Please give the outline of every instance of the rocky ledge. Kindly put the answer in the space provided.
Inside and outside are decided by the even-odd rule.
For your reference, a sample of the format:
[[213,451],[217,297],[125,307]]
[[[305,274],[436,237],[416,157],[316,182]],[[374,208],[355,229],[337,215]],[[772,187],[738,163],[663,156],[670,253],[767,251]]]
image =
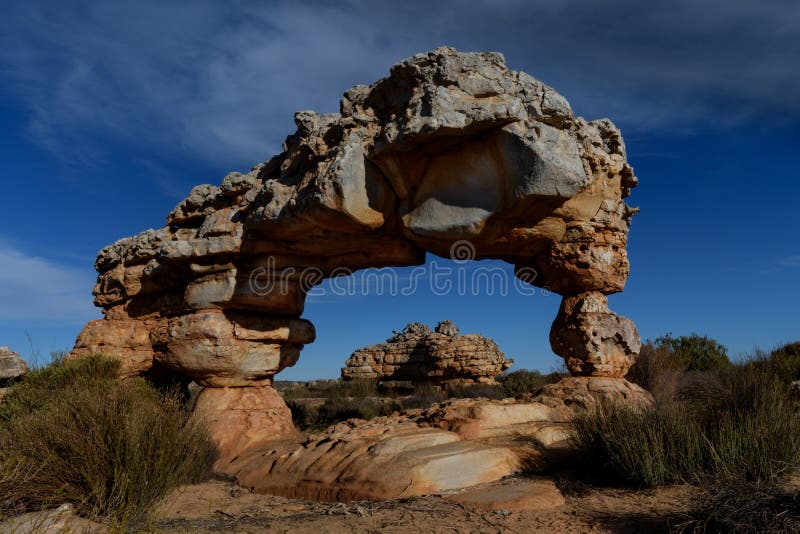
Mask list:
[[235,478],[238,483],[257,492],[300,498],[328,500],[391,499],[459,489],[497,480],[520,471],[545,471],[555,462],[565,461],[571,453],[571,419],[576,410],[594,409],[600,403],[617,403],[644,408],[653,403],[650,394],[638,386],[621,379],[598,377],[571,377],[546,387],[537,395],[519,399],[459,399],[447,401],[424,410],[416,410],[366,421],[354,419],[334,425],[319,434],[305,438],[298,436],[278,440],[270,432],[234,434],[242,427],[232,426],[228,435],[242,441],[230,445],[217,464],[217,469]]

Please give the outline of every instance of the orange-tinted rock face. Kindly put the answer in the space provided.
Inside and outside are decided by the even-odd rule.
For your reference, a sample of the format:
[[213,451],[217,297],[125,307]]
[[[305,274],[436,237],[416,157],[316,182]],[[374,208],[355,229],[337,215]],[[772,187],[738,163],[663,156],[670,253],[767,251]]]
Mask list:
[[[286,139],[283,152],[245,174],[230,173],[219,186],[199,185],[168,215],[166,227],[119,240],[101,251],[96,261],[95,303],[104,309],[105,319],[89,323],[78,338],[71,357],[97,352],[121,357],[125,374],[143,373],[154,366],[189,378],[209,387],[267,386],[274,375],[297,361],[302,345],[314,340],[313,326],[301,319],[306,292],[322,278],[361,268],[423,264],[426,252],[447,256],[456,242],[469,241],[471,259],[494,258],[512,263],[523,280],[571,298],[589,292],[607,294],[623,290],[628,273],[626,242],[632,210],[622,201],[636,184],[619,130],[608,120],[588,121],[574,116],[565,98],[527,74],[508,69],[500,53],[461,53],[443,47],[396,64],[387,77],[370,86],[356,86],[344,93],[339,113],[319,115],[309,111],[296,113],[297,131]],[[605,308],[601,315],[609,322],[599,342],[581,338],[600,316],[570,315],[566,302],[553,333],[553,346],[575,373],[621,377],[636,352],[635,331]],[[614,328],[623,328],[626,337],[610,336]]]
[[203,389],[196,402],[194,413],[208,425],[211,436],[217,444],[219,451],[219,457],[216,464],[217,470],[227,465],[238,455],[248,449],[279,439],[300,439],[299,433],[294,429],[291,412],[278,392],[272,386],[235,388],[219,387],[210,387]]
[[564,298],[556,320],[552,326],[550,337],[551,345],[555,352],[565,358],[569,371],[576,376],[623,377],[633,363],[641,347],[639,335],[632,321],[610,311],[607,305],[607,297],[599,292],[588,292],[580,295]]

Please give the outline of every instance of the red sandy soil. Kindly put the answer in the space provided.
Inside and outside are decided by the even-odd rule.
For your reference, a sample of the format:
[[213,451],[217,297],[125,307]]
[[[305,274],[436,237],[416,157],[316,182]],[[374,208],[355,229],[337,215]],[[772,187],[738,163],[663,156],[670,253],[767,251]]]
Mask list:
[[[590,487],[556,478],[556,483],[564,495],[565,503],[548,509],[530,510],[481,510],[455,502],[443,494],[395,501],[344,503],[331,503],[286,499],[281,497],[253,494],[229,483],[218,481],[183,487],[173,491],[159,507],[149,528],[159,532],[311,533],[315,534],[379,532],[384,533],[520,533],[546,533],[667,532],[690,519],[688,515],[699,491],[691,486],[675,486],[641,491]],[[499,484],[520,484],[520,477],[514,477]]]

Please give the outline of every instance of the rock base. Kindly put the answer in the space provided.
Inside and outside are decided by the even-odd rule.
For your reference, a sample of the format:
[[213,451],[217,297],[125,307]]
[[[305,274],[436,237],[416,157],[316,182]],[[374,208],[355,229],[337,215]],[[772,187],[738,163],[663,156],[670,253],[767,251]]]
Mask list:
[[[461,489],[491,482],[532,467],[544,470],[554,458],[561,458],[570,451],[571,419],[576,410],[589,409],[604,401],[617,401],[640,406],[649,405],[653,400],[645,390],[622,379],[591,377],[571,377],[545,387],[534,397],[519,400],[455,399],[430,408],[366,421],[355,419],[329,427],[321,434],[303,440],[279,422],[289,420],[288,408],[276,406],[282,400],[272,388],[265,388],[252,402],[243,400],[248,396],[232,388],[226,393],[220,388],[205,390],[198,401],[201,411],[219,413],[212,431],[223,444],[223,457],[217,464],[218,470],[255,492],[297,498],[338,501],[395,499]],[[227,416],[224,402],[229,399],[246,406],[257,406],[255,413],[244,409],[239,416]],[[254,424],[263,418],[272,426],[263,431]],[[261,412],[266,409],[273,410],[268,417]]]
[[302,438],[293,425],[291,412],[281,396],[272,386],[228,388],[205,388],[198,397],[195,405],[194,414],[206,422],[212,438],[217,445],[220,455],[214,468],[223,472],[226,466],[238,456],[251,448],[270,442],[285,440],[297,441]]

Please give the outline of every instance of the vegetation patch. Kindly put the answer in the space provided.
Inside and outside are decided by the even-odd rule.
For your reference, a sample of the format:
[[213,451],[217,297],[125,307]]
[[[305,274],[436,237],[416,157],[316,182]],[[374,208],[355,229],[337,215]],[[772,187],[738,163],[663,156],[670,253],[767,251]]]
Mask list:
[[319,431],[332,424],[352,418],[367,419],[391,414],[397,411],[428,408],[449,399],[466,398],[479,398],[500,399],[534,393],[544,385],[556,382],[568,374],[564,371],[555,371],[548,374],[523,369],[499,376],[496,384],[479,384],[449,385],[444,389],[429,383],[408,384],[408,388],[400,390],[381,388],[376,380],[359,379],[349,380],[334,379],[313,381],[305,383],[276,382],[276,387],[282,394],[292,412],[295,425],[302,430]]
[[180,397],[176,391],[159,392],[141,378],[118,380],[119,362],[110,358],[91,356],[71,362],[58,363],[31,372],[0,401],[0,515],[13,515],[69,503],[83,516],[115,523],[130,524],[143,520],[153,504],[175,486],[202,481],[209,478],[216,451],[205,429],[182,406]]
[[[693,483],[704,489],[707,498],[699,505],[698,518],[689,524],[698,529],[716,529],[720,531],[791,532],[800,524],[800,493],[786,484],[787,475],[800,471],[800,404],[790,393],[789,385],[795,376],[793,344],[782,347],[769,354],[761,353],[739,364],[721,363],[698,369],[682,356],[675,357],[672,343],[643,354],[643,358],[632,371],[633,379],[654,390],[656,402],[652,408],[643,410],[624,406],[602,405],[595,410],[575,416],[575,440],[583,474],[589,479],[609,481],[642,487],[649,487],[680,482]],[[716,357],[698,357],[690,361],[714,361]],[[711,351],[715,344],[707,344]]]

